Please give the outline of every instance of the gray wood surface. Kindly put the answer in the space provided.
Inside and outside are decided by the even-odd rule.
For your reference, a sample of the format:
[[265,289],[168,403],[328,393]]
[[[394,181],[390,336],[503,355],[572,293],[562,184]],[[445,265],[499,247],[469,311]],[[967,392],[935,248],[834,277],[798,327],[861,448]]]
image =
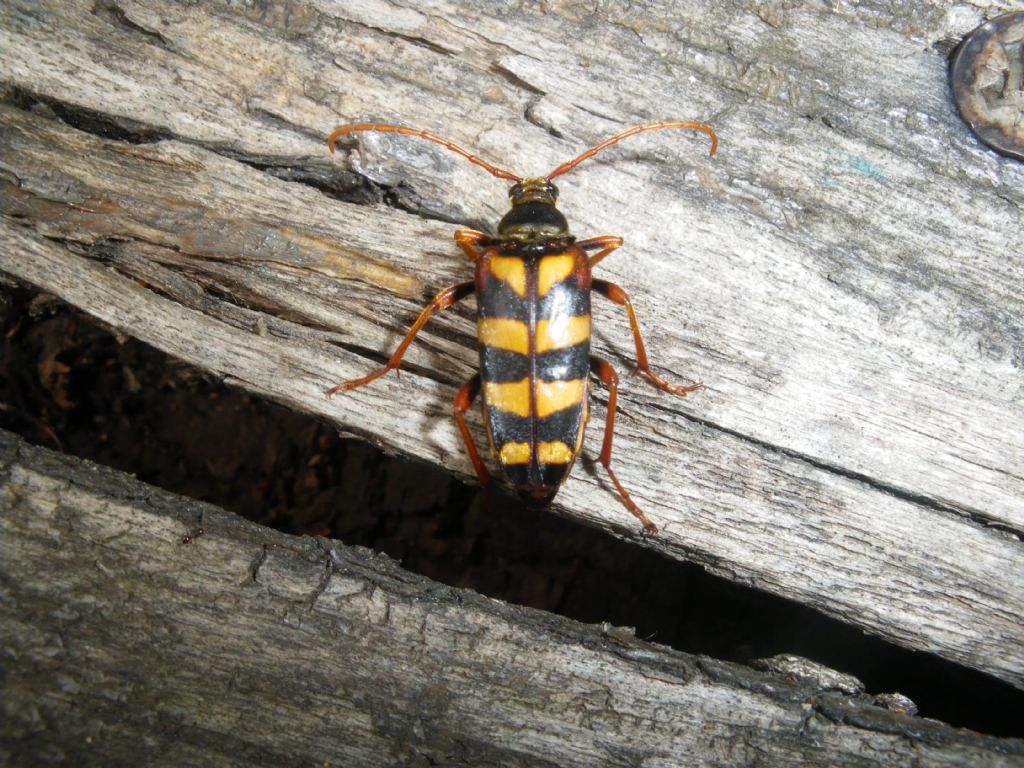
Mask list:
[[[468,479],[473,473],[449,416],[451,397],[475,366],[471,306],[434,320],[407,357],[406,375],[327,402],[322,390],[378,365],[432,294],[471,273],[450,240],[453,223],[484,225],[502,214],[506,189],[478,169],[422,141],[368,136],[331,159],[322,142],[336,124],[369,118],[401,122],[441,133],[520,173],[542,173],[629,124],[663,118],[706,119],[722,136],[721,152],[712,161],[700,136],[662,134],[641,138],[561,180],[563,207],[577,235],[622,234],[627,245],[599,268],[635,298],[656,370],[677,381],[703,380],[709,389],[687,400],[673,399],[634,379],[621,392],[616,464],[619,476],[663,531],[645,546],[805,604],[907,647],[924,650],[1024,687],[1024,513],[1023,166],[981,147],[957,116],[948,90],[946,56],[959,36],[1008,5],[937,2],[901,13],[875,5],[645,3],[589,10],[572,3],[479,8],[475,3],[294,3],[251,7],[208,2],[183,5],[152,2],[7,2],[0,9],[0,75],[8,96],[0,114],[0,270],[60,296],[112,325],[240,386],[320,417],[393,451],[435,462]],[[554,511],[633,539],[641,533],[601,476],[582,465],[559,497]],[[626,372],[633,356],[624,315],[598,306],[597,350]],[[354,204],[361,190],[391,204]],[[594,456],[602,430],[594,428],[586,446]]]
[[145,486],[130,476],[40,449],[0,432],[0,641],[4,649],[4,711],[0,732],[0,759],[5,765],[316,766],[695,766],[704,765],[937,766],[1024,766],[1024,741],[991,738],[873,707],[857,696],[678,652],[638,640],[627,629],[582,625],[532,609],[518,608],[411,575],[383,556],[320,539],[288,537],[212,507]]

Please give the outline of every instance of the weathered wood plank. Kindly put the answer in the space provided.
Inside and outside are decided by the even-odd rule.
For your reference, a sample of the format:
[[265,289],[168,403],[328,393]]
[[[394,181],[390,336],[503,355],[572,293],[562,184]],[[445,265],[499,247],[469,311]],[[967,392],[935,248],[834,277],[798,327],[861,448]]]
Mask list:
[[[38,449],[0,432],[0,640],[5,650],[5,717],[0,727],[0,754],[6,763],[200,765],[508,765],[512,766],[759,765],[887,766],[899,764],[1012,766],[1024,764],[1024,741],[990,738],[882,710],[852,696],[684,654],[638,640],[624,629],[582,625],[542,612],[510,606],[409,574],[385,557],[322,540],[288,537],[221,510],[145,486],[129,476]],[[199,523],[205,533],[184,544]]]
[[[887,19],[862,8],[648,4],[581,17],[570,5],[488,15],[468,5],[302,4],[252,14],[220,3],[115,5],[8,3],[2,11],[0,77],[25,103],[39,97],[74,122],[119,121],[126,135],[168,137],[147,146],[97,138],[18,108],[4,109],[0,131],[5,224],[0,268],[57,294],[106,321],[195,364],[394,449],[472,474],[448,415],[451,396],[473,367],[472,328],[466,311],[435,320],[408,357],[410,374],[327,403],[320,394],[330,383],[366,372],[397,340],[427,296],[468,274],[441,219],[473,223],[500,216],[504,191],[478,170],[416,141],[369,138],[331,164],[321,140],[336,123],[367,118],[399,120],[441,132],[516,170],[542,172],[626,124],[663,116],[709,119],[723,135],[722,152],[710,162],[699,139],[662,136],[628,148],[563,180],[564,207],[578,234],[622,233],[628,245],[601,269],[637,299],[654,363],[673,378],[700,377],[710,389],[687,401],[672,400],[635,381],[622,394],[617,472],[664,531],[650,546],[732,578],[795,599],[909,647],[928,650],[1024,687],[1024,568],[1024,445],[1022,301],[1024,169],[981,148],[958,119],[947,94],[944,51],[979,18],[949,3]],[[600,478],[583,470],[559,497],[559,511],[631,537],[639,533]],[[316,189],[347,190],[362,176],[417,213],[336,202]],[[598,344],[624,368],[631,357],[625,318],[610,310],[598,312]],[[279,182],[267,170],[309,183]]]

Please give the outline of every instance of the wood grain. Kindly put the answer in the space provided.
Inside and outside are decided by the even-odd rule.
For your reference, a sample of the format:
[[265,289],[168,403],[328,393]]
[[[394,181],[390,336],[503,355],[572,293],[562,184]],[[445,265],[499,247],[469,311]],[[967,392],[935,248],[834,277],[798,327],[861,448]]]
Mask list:
[[319,539],[288,537],[213,507],[148,487],[126,475],[36,448],[0,432],[0,570],[4,586],[0,609],[0,639],[5,650],[5,717],[0,725],[0,757],[7,764],[148,765],[524,766],[737,765],[884,766],[898,764],[1014,766],[1024,764],[1024,742],[986,737],[870,706],[865,697],[665,649],[608,625],[589,626],[440,585],[404,571],[386,557]]
[[[794,599],[906,647],[928,651],[1024,688],[1024,393],[1024,298],[1024,167],[980,146],[957,116],[946,84],[946,55],[961,35],[1005,6],[937,3],[896,16],[875,6],[649,3],[591,11],[559,3],[484,11],[471,4],[295,3],[257,9],[205,1],[184,6],[153,1],[109,3],[6,3],[0,11],[0,74],[9,95],[0,116],[3,222],[1,268],[180,358],[392,450],[440,464],[468,479],[473,473],[449,416],[451,398],[476,364],[470,306],[434,320],[408,355],[407,374],[327,402],[322,390],[379,365],[430,295],[470,274],[450,239],[454,222],[480,226],[501,216],[506,190],[479,170],[423,141],[365,136],[330,159],[322,141],[338,123],[370,119],[404,122],[444,135],[519,173],[541,173],[633,122],[690,117],[714,123],[723,145],[712,161],[700,137],[664,134],[639,139],[560,180],[564,209],[577,235],[623,234],[627,245],[601,265],[601,274],[628,289],[638,306],[655,369],[675,381],[704,380],[707,391],[680,401],[632,379],[621,393],[616,472],[664,533],[645,545],[739,582]],[[560,494],[555,511],[634,539],[641,533],[602,477],[582,466]],[[597,307],[598,351],[627,371],[633,354],[623,313]],[[596,456],[600,430],[592,430],[586,446]],[[392,205],[345,202],[376,197]]]

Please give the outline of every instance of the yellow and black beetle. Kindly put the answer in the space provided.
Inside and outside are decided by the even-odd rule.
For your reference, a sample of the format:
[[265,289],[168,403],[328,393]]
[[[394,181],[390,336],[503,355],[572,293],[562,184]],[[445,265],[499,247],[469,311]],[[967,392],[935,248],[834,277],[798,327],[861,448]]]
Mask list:
[[480,351],[480,369],[460,390],[454,402],[454,415],[481,484],[488,489],[491,479],[464,418],[477,396],[482,393],[484,420],[493,452],[513,486],[528,506],[542,509],[551,502],[579,454],[589,413],[588,396],[590,374],[609,387],[606,428],[600,460],[629,510],[654,534],[658,529],[636,504],[610,468],[619,376],[608,362],[590,354],[592,290],[627,309],[636,348],[637,370],[663,391],[684,397],[703,385],[673,386],[650,370],[635,310],[626,292],[615,284],[592,278],[592,268],[624,242],[620,236],[603,236],[577,241],[569,232],[567,221],[556,207],[558,192],[552,180],[627,137],[653,130],[680,128],[702,132],[711,139],[710,156],[717,152],[717,137],[711,126],[689,121],[667,121],[636,126],[612,137],[552,171],[545,177],[524,179],[492,165],[451,142],[418,129],[384,124],[355,124],[336,128],[327,141],[332,154],[340,137],[359,132],[399,133],[438,143],[499,178],[513,182],[509,192],[511,208],[500,221],[495,237],[475,230],[457,229],[453,239],[475,265],[475,279],[446,288],[425,308],[385,366],[363,378],[342,383],[327,391],[328,397],[366,385],[398,367],[411,342],[432,315],[476,292],[478,305],[477,331]]

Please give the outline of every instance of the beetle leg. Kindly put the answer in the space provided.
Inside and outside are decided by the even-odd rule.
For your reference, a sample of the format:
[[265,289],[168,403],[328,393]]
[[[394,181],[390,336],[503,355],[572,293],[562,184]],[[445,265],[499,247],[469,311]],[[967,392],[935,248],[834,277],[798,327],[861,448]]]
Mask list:
[[612,252],[623,245],[623,238],[616,236],[601,236],[577,242],[576,245],[585,250],[599,248],[603,249],[589,258],[589,266],[592,268]]
[[486,492],[489,488],[492,478],[478,451],[471,433],[468,428],[465,415],[472,405],[479,393],[481,385],[481,378],[478,372],[466,382],[456,396],[453,406],[454,417],[465,444],[479,480]]
[[340,383],[327,391],[326,395],[329,399],[342,390],[347,392],[370,383],[394,369],[398,369],[404,355],[415,337],[434,313],[446,310],[459,301],[475,291],[475,283],[471,281],[451,286],[438,294],[430,304],[424,309],[386,365],[365,377]]
[[454,234],[454,239],[457,245],[462,249],[469,260],[475,263],[478,259],[480,255],[480,247],[489,245],[491,241],[491,237],[485,233],[474,230],[464,229],[457,229]]
[[672,385],[654,372],[650,370],[644,343],[635,311],[629,296],[623,289],[616,285],[600,279],[593,279],[591,288],[615,303],[626,307],[636,347],[637,361],[636,371],[642,374],[656,386],[664,391],[683,397],[690,393],[705,388],[701,382],[691,385]]
[[616,410],[617,408],[618,376],[613,367],[607,361],[591,355],[590,362],[590,371],[609,389],[606,423],[603,445],[599,459],[618,491],[624,504],[634,516],[638,518],[644,526],[646,530],[652,534],[658,534],[658,528],[635,503],[619,481],[611,468],[612,448]]

